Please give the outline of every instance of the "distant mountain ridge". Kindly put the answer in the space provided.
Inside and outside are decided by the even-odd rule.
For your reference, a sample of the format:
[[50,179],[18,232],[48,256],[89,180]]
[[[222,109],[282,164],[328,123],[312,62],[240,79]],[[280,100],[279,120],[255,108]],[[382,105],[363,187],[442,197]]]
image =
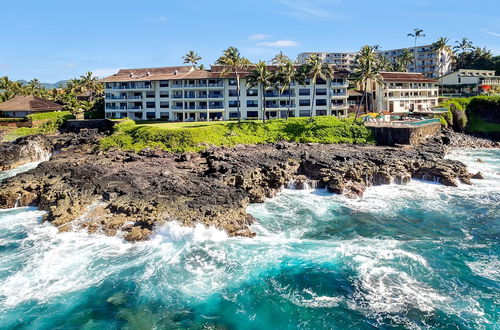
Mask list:
[[[46,89],[58,88],[61,84],[64,88],[69,80],[62,80],[55,83],[41,83],[42,86]],[[23,80],[17,80],[18,83],[19,81],[22,85],[26,85],[30,82],[29,81]]]

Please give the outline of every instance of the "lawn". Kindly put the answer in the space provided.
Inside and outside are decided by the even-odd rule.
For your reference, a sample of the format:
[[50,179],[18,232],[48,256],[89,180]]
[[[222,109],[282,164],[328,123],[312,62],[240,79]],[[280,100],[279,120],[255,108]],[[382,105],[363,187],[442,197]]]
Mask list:
[[150,127],[155,127],[168,129],[195,128],[211,126],[216,126],[218,125],[223,126],[230,123],[235,123],[238,121],[220,121],[198,122],[181,122],[159,121],[153,121],[155,122],[147,121],[137,121],[136,124],[141,126]]

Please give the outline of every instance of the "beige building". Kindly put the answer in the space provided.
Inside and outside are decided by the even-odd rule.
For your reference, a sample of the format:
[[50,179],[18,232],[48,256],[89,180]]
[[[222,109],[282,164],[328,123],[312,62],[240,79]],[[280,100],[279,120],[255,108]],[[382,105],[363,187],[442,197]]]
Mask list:
[[333,64],[336,68],[340,70],[344,70],[353,71],[354,69],[354,63],[355,57],[357,53],[341,52],[335,52],[337,53],[329,52],[304,52],[299,54],[298,53],[297,62],[299,64],[305,64],[310,55],[317,55],[324,63]]
[[460,69],[458,70],[439,77],[439,82],[443,89],[443,93],[472,94],[479,94],[492,89],[500,89],[500,76],[495,76],[495,70]]
[[[237,83],[234,74],[223,75],[224,66],[213,65],[210,70],[197,70],[189,66],[135,69],[122,69],[116,74],[101,80],[105,85],[105,112],[107,118],[130,118],[138,120],[158,119],[176,121],[228,120],[238,118]],[[293,83],[289,89],[281,93],[274,89],[268,89],[265,93],[266,100],[264,105],[267,118],[283,118],[287,116],[288,107],[290,107],[289,117],[309,117],[312,109],[313,116],[330,115],[342,116],[347,114],[348,105],[347,100],[347,72],[336,71],[333,79],[326,81],[319,79],[314,91],[309,81],[304,85]],[[240,110],[242,119],[261,119],[263,102],[261,86],[251,87],[247,86],[246,81],[247,72],[240,72]],[[275,70],[276,66],[269,66],[270,70]],[[313,92],[316,96],[312,105]]]
[[451,50],[444,50],[440,51],[433,49],[432,45],[426,45],[414,47],[379,51],[379,54],[383,55],[391,62],[395,62],[398,57],[402,54],[404,49],[408,49],[416,58],[416,71],[414,63],[409,64],[407,68],[408,72],[415,72],[421,73],[428,78],[437,78],[451,72],[452,68],[452,55]]
[[429,110],[438,105],[438,81],[434,79],[426,78],[422,73],[385,72],[380,73],[382,83],[378,84],[372,80],[369,84],[368,91],[371,95],[374,108],[370,110],[375,112],[386,111],[396,113],[405,113],[417,110]]

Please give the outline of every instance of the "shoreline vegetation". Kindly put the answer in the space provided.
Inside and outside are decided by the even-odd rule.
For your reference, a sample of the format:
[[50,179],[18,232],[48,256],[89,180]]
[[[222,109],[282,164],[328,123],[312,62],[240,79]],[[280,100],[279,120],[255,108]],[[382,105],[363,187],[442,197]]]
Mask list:
[[213,146],[223,146],[230,147],[240,144],[257,144],[272,143],[281,141],[307,143],[340,143],[363,144],[374,142],[371,131],[359,122],[355,123],[350,118],[340,119],[334,116],[316,117],[312,122],[307,118],[297,118],[269,120],[264,123],[257,121],[232,122],[192,123],[149,123],[142,122],[138,124],[131,120],[127,120],[116,125],[113,134],[100,140],[100,147],[106,149],[117,148],[123,150],[130,150],[139,151],[146,148],[157,149],[174,152],[197,152]]

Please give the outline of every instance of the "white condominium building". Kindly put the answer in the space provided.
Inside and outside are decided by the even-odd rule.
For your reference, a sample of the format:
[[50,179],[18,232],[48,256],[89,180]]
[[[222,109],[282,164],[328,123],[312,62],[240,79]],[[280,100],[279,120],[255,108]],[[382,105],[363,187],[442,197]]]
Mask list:
[[439,51],[435,49],[430,45],[424,45],[426,46],[421,46],[381,51],[378,53],[384,56],[390,61],[394,63],[396,60],[402,53],[404,49],[408,49],[412,55],[416,56],[416,71],[414,63],[409,64],[407,68],[408,72],[418,72],[423,74],[426,78],[437,78],[452,71],[452,55],[450,50],[443,50]]
[[500,89],[500,76],[495,76],[495,70],[460,69],[459,70],[449,73],[443,76],[439,77],[439,81],[442,86],[445,93],[457,93],[474,94],[486,92],[492,89]]
[[376,112],[383,111],[387,111],[397,113],[404,113],[416,110],[429,110],[438,105],[438,91],[437,80],[425,77],[420,73],[384,72],[380,73],[382,83],[378,85],[375,81],[370,81],[368,90],[372,94],[374,107]]
[[[101,80],[105,85],[105,112],[107,118],[131,118],[137,120],[159,119],[174,121],[230,120],[238,118],[238,109],[236,78],[235,74],[223,74],[225,67],[213,65],[210,70],[197,70],[190,66],[135,69],[122,69],[116,74]],[[347,72],[336,71],[334,78],[326,81],[319,79],[314,90],[308,79],[305,85],[294,84],[282,93],[274,89],[265,90],[265,104],[263,104],[262,90],[261,86],[251,87],[247,86],[246,81],[247,72],[240,73],[240,110],[242,119],[262,119],[262,106],[264,105],[267,118],[285,118],[290,107],[289,117],[308,117],[312,108],[313,116],[330,115],[342,116],[347,114],[348,105],[347,100]],[[276,66],[269,66],[270,70],[275,70]],[[312,105],[313,94],[315,92],[314,103]]]
[[357,53],[352,53],[346,52],[342,53],[316,52],[305,52],[298,54],[297,63],[301,64],[305,64],[310,55],[317,55],[324,63],[333,64],[336,68],[340,70],[344,70],[353,71],[354,69],[354,60]]

